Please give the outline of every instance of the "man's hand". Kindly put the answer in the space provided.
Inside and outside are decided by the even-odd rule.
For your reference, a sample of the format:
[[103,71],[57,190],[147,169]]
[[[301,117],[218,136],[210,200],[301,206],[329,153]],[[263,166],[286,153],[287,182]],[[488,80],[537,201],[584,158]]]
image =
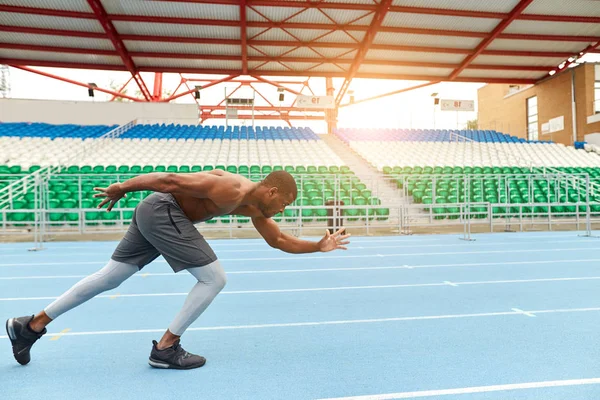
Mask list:
[[328,252],[334,250],[339,249],[348,250],[344,245],[351,243],[344,240],[351,236],[350,234],[342,235],[343,232],[345,232],[345,228],[342,228],[333,234],[330,234],[329,230],[326,231],[326,235],[318,242],[319,250],[322,252]]
[[115,183],[106,188],[101,188],[95,187],[94,190],[101,192],[94,195],[93,198],[97,198],[106,197],[96,208],[102,208],[106,203],[110,203],[109,204],[106,211],[111,211],[114,206],[121,198],[125,197],[126,193],[122,188],[121,183]]

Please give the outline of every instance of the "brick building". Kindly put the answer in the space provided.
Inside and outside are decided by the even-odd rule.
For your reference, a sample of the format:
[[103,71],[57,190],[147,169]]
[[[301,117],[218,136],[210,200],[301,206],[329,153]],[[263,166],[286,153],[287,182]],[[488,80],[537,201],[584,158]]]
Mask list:
[[531,140],[551,140],[571,146],[576,141],[585,141],[585,134],[600,133],[600,63],[584,63],[556,74],[534,85],[490,84],[478,89],[478,121],[480,129],[493,129]]

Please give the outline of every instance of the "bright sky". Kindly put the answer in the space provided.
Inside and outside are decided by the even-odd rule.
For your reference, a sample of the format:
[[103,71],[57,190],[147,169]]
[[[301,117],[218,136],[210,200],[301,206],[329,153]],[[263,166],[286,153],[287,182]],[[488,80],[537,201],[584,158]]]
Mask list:
[[[432,95],[435,91],[441,99],[474,100],[477,108],[477,89],[485,85],[480,83],[441,83],[412,91],[356,105],[341,108],[338,117],[338,127],[402,128],[464,128],[466,121],[476,118],[476,112],[464,112],[434,111]],[[93,100],[88,95],[86,88],[56,80],[10,67],[11,98],[46,99],[88,101],[107,101],[113,96],[98,92]],[[129,79],[130,74],[126,72],[50,68],[34,67],[36,69],[84,83],[93,82],[103,88],[120,87]],[[423,82],[355,79],[350,86],[357,100],[416,85]],[[226,83],[201,91],[201,104],[217,105],[224,97],[224,87],[230,92],[239,85],[234,83]],[[278,105],[278,94],[275,87],[265,84],[257,84],[256,89],[273,104]],[[180,82],[179,74],[163,74],[163,89],[172,92]],[[322,133],[326,131],[326,125],[318,121],[293,121],[293,126],[308,126],[317,132]],[[310,78],[310,86],[316,95],[325,95],[325,80],[321,78]],[[154,80],[154,73],[143,73],[142,76],[151,92]],[[600,54],[588,54],[581,59],[589,62],[600,61]],[[288,126],[284,121],[260,121],[256,124]],[[237,91],[235,96],[251,97],[251,89],[246,88]],[[175,102],[192,104],[195,100],[189,95],[175,100]],[[296,96],[286,92],[283,106],[290,105]],[[138,86],[134,83],[130,83],[127,88],[127,94],[134,96]],[[204,124],[217,125],[224,124],[224,120],[208,120]],[[257,95],[255,105],[268,105]],[[342,79],[334,79],[334,85],[338,90],[342,83]],[[286,85],[299,92],[301,85]],[[188,89],[183,85],[177,93]],[[292,78],[281,78],[287,81],[296,80]],[[270,81],[277,79],[269,76]]]

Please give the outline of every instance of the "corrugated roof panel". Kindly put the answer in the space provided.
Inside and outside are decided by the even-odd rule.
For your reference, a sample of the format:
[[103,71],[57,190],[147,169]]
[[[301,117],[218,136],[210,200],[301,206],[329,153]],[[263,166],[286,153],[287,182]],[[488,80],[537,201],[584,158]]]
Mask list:
[[420,14],[406,13],[388,12],[385,17],[382,26],[406,27],[432,29],[466,31],[483,32],[491,32],[501,21],[500,19],[478,18],[450,16]]
[[[373,5],[375,1],[371,0],[328,0],[325,2],[332,3],[339,3],[358,4],[364,4]],[[292,0],[283,0],[286,1],[294,1]]]
[[418,46],[454,48],[473,49],[481,42],[482,38],[461,37],[411,34],[384,32],[380,32],[375,36],[374,43],[377,44],[388,44],[397,45]]
[[102,26],[94,19],[84,19],[60,17],[40,15],[30,14],[14,13],[0,12],[0,25],[4,25],[28,27],[52,29],[56,29],[71,30],[89,32],[104,33]]
[[232,70],[241,69],[241,61],[210,60],[195,59],[195,60],[184,59],[162,58],[134,57],[133,58],[134,63],[138,66],[161,67],[178,68],[176,67],[187,68],[212,69]]
[[331,33],[324,37],[315,41],[318,42],[343,43],[357,43],[362,41],[364,37],[366,32],[362,31],[349,31],[349,34],[353,37],[351,37],[346,33],[340,30]]
[[[294,57],[313,58],[318,58],[316,59],[322,58],[319,54],[307,47],[300,47],[284,55],[286,56],[283,57]],[[319,49],[316,50],[319,51]]]
[[[290,71],[290,68],[287,68],[279,63],[275,62],[270,62],[257,69],[257,71]],[[257,67],[252,67],[255,68]]]
[[432,8],[458,10],[473,10],[489,12],[509,12],[518,4],[519,0],[486,1],[476,0],[462,0],[458,1],[454,0],[394,0],[392,5],[397,6],[404,6],[415,7]]
[[0,3],[4,5],[10,5],[15,6],[39,8],[57,10],[62,10],[82,12],[93,12],[85,0],[54,0],[50,1],[46,0],[2,0]]
[[406,66],[375,65],[366,65],[364,64],[359,67],[359,73],[376,73],[385,74],[408,75],[417,75],[436,76],[445,77],[452,73],[453,69],[445,68],[412,67]]
[[307,23],[328,24],[332,24],[332,21],[325,15],[317,9],[313,8],[309,8],[311,9],[307,9],[299,14],[288,20],[285,22],[296,23]]
[[0,49],[0,58],[12,58],[28,60],[37,60],[61,62],[68,62],[90,64],[99,64],[122,65],[122,59],[118,56],[91,55],[81,54],[76,54],[52,52],[48,52],[24,50]]
[[600,24],[585,23],[563,22],[540,21],[522,20],[514,20],[507,28],[504,33],[544,34],[565,35],[571,35],[600,36]]
[[576,53],[587,47],[591,43],[587,42],[565,42],[553,41],[531,40],[495,39],[485,50],[508,50],[531,51],[533,50],[538,51],[557,51],[561,52],[570,51]]
[[[256,40],[275,41],[297,41],[294,38],[281,29],[277,28],[270,29],[264,28],[260,28],[248,27],[247,30],[247,36],[249,40],[256,38]],[[237,29],[239,33],[239,28],[237,28]]]
[[137,22],[114,21],[113,23],[120,34],[134,34],[156,36],[167,36],[188,37],[207,38],[230,39],[240,39],[240,29],[237,27],[213,26],[155,23]]
[[284,62],[284,64],[296,71],[305,71],[312,67],[313,67],[319,64],[318,62],[311,63],[301,62]]
[[303,8],[289,7],[256,6],[251,7],[259,13],[254,12],[251,8],[246,9],[253,12],[247,12],[247,19],[250,21],[265,21],[261,14],[269,20],[278,22],[282,21],[299,12],[303,10]]
[[338,65],[327,63],[329,64],[323,64],[319,66],[312,68],[311,71],[316,72],[338,72],[343,73],[347,72],[348,64],[344,65]]
[[508,65],[517,65],[540,66],[546,66],[553,67],[558,65],[564,61],[564,58],[560,57],[527,57],[507,56],[485,55],[479,55],[473,62],[473,64]]
[[348,49],[344,49],[328,48],[315,46],[315,49],[324,56],[328,58],[332,58],[353,59],[356,54],[356,50]]
[[463,54],[437,53],[417,52],[382,50],[376,50],[372,49],[369,50],[365,59],[370,60],[388,60],[403,61],[449,63],[456,64],[461,62],[467,55]]
[[331,41],[328,40],[331,30],[303,29],[286,29],[290,34],[302,41],[311,41],[321,36],[326,35],[322,38],[326,41]]
[[268,46],[257,46],[251,45],[253,46],[248,46],[248,55],[259,56],[265,56],[265,54],[269,56],[276,57],[284,53],[293,49],[293,47]]
[[112,43],[109,39],[100,39],[60,36],[45,35],[11,32],[2,32],[2,41],[8,43],[23,44],[45,46],[68,47],[83,48],[103,50],[114,50],[114,47]]
[[348,24],[353,21],[358,20],[353,24],[362,25],[369,25],[373,18],[373,12],[362,10],[350,10],[328,9],[321,10],[328,16],[326,16],[320,11],[316,9],[310,9],[289,20],[289,22],[323,23],[331,24],[332,20],[339,24]]
[[248,69],[250,70],[254,69],[258,66],[262,64],[263,64],[263,62],[249,61],[248,62]]
[[176,53],[196,55],[206,54],[227,55],[241,55],[241,46],[235,45],[200,44],[180,43],[154,42],[132,41],[124,41],[127,49],[132,52],[153,52]]
[[535,0],[524,10],[523,14],[559,15],[570,16],[589,16],[600,17],[600,5],[598,1],[580,0],[557,1],[539,0]]
[[239,6],[235,5],[204,4],[197,2],[192,3],[178,2],[161,2],[153,1],[149,2],[127,1],[102,0],[103,6],[108,14],[124,14],[131,15],[152,16],[175,17],[209,19],[234,20],[239,20]]
[[499,70],[482,70],[466,69],[458,76],[465,78],[465,77],[474,78],[503,78],[526,79],[538,79],[544,77],[548,73],[541,71],[521,71]]

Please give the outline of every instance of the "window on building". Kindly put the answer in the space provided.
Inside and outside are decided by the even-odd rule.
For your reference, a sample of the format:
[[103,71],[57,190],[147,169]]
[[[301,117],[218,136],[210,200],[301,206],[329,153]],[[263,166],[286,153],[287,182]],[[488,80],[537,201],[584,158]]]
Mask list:
[[538,140],[538,113],[537,100],[537,96],[535,96],[527,99],[527,120],[528,136],[528,140]]
[[596,80],[594,83],[594,109],[595,113],[600,113],[600,77],[596,76]]

